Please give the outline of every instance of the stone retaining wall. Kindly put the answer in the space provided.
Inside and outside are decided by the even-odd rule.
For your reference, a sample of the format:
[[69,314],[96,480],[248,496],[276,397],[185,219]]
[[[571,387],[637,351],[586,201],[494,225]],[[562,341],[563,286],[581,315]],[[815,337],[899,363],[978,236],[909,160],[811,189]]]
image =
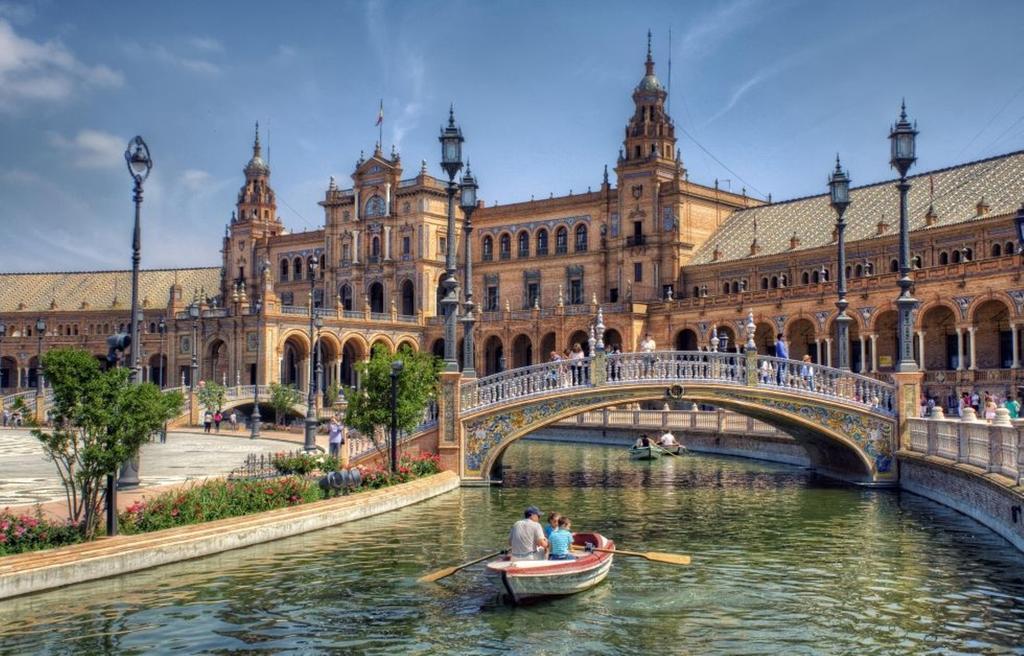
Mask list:
[[1012,543],[1018,549],[1024,552],[1024,487],[1014,484],[1013,480],[968,464],[951,462],[945,459],[908,452],[900,452],[900,485],[902,489],[925,497],[952,508],[980,522]]
[[[676,430],[674,433],[679,441],[692,451],[749,458],[800,466],[810,466],[810,461],[804,448],[792,438],[785,436],[766,436],[752,437],[738,434],[724,433],[711,435],[705,434],[689,434]],[[630,446],[636,441],[637,429],[613,428],[581,428],[561,425],[540,430],[524,438],[529,440],[594,444],[610,446]],[[656,439],[659,435],[658,431],[651,431],[651,436]]]
[[136,535],[103,538],[93,542],[38,552],[33,552],[0,558],[0,599],[13,597],[106,577],[114,576],[245,547],[321,529],[391,511],[443,494],[459,487],[459,478],[454,472],[443,472],[436,475],[387,488],[256,514]]

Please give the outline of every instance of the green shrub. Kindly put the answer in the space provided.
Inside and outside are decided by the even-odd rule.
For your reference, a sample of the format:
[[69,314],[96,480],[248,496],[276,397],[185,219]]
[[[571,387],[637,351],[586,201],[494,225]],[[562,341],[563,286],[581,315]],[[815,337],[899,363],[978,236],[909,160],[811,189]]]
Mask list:
[[73,544],[81,541],[82,533],[78,527],[70,523],[55,523],[43,519],[40,510],[33,516],[24,514],[16,515],[5,509],[0,511],[0,556]]
[[271,464],[280,474],[287,475],[291,474],[306,475],[322,468],[322,456],[317,454],[307,453],[286,453],[281,452],[274,454],[271,458]]
[[147,500],[135,502],[120,514],[121,532],[126,533],[139,533],[227,518],[266,511],[320,500],[323,496],[315,482],[299,477],[290,476],[271,480],[209,480],[186,489],[170,491]]

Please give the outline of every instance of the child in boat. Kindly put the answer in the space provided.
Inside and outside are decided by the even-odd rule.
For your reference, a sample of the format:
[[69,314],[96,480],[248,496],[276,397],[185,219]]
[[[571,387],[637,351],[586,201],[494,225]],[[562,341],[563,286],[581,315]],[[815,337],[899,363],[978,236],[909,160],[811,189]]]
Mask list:
[[557,529],[559,520],[562,516],[556,512],[550,512],[547,518],[547,523],[544,527],[545,538],[550,539],[551,533]]
[[571,531],[571,520],[563,516],[557,520],[557,528],[551,533],[549,538],[550,548],[549,560],[572,560],[576,558],[569,550],[573,542],[573,535]]

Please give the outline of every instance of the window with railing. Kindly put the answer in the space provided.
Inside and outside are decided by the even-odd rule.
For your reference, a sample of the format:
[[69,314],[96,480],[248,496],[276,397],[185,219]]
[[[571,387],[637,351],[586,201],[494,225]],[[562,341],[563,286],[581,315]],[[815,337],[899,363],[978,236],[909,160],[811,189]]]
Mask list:
[[485,299],[485,304],[484,311],[489,312],[494,312],[498,311],[498,299],[499,295],[497,286],[491,285],[486,288]]
[[510,259],[511,255],[511,237],[507,234],[502,234],[499,241],[499,255],[500,259],[505,260]]
[[559,227],[556,231],[556,254],[567,254],[567,229],[564,227]]
[[527,284],[525,292],[524,309],[532,309],[535,305],[539,307],[540,287],[539,283],[532,282]]
[[537,232],[536,243],[536,255],[543,256],[548,254],[548,231],[542,228]]
[[521,231],[517,237],[517,257],[521,258],[525,258],[529,256],[529,234],[525,231]]
[[489,236],[485,236],[482,242],[482,257],[483,261],[491,261],[493,258],[493,239]]
[[574,305],[582,304],[584,302],[583,297],[583,284],[581,278],[574,278],[569,281],[569,304]]
[[586,224],[579,224],[575,230],[575,252],[586,252],[588,249],[588,232]]

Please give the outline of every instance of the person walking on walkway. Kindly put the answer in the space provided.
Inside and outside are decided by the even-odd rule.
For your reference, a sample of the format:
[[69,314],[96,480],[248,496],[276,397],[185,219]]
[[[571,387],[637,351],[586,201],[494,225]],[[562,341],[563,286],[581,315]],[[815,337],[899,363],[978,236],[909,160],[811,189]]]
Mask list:
[[237,431],[238,427],[238,422],[237,411],[233,408],[229,416],[229,421],[232,431]]
[[219,409],[213,417],[215,428],[215,432],[219,434],[221,422],[223,421],[223,415]]
[[206,410],[204,414],[204,433],[210,433],[213,421],[213,414],[210,410]]
[[342,431],[341,426],[336,417],[332,417],[328,427],[329,441],[329,456],[332,458],[338,458],[342,442]]

